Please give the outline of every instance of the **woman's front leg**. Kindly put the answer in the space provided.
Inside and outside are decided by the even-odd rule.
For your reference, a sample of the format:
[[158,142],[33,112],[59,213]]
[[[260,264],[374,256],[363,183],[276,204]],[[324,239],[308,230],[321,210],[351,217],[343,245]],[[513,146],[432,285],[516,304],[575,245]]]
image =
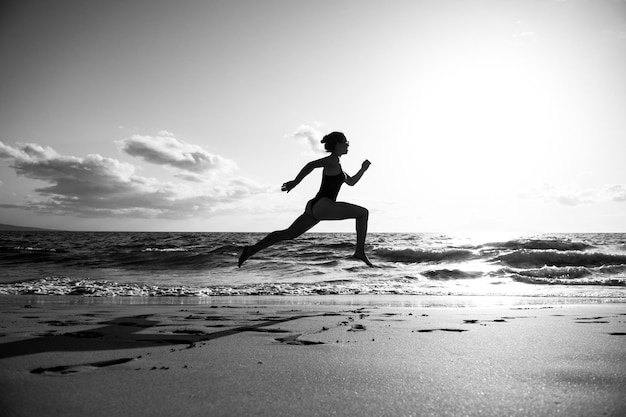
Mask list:
[[366,208],[353,204],[342,202],[334,202],[327,199],[320,201],[314,206],[314,215],[321,220],[341,220],[353,218],[356,220],[357,243],[354,257],[360,259],[368,265],[373,266],[365,254],[365,242],[367,233],[369,213]]

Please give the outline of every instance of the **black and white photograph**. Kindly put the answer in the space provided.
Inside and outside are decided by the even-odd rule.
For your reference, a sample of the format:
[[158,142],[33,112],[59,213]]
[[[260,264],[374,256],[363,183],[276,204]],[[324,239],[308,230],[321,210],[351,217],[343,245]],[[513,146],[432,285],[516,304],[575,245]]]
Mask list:
[[626,0],[3,0],[0,4],[0,415],[10,417],[212,416],[470,416],[626,416]]

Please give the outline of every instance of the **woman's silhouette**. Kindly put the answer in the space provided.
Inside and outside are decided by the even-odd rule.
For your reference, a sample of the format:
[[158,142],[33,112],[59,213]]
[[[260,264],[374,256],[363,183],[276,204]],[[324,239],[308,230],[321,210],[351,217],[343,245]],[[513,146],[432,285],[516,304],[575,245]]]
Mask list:
[[239,267],[249,258],[261,250],[281,241],[296,238],[314,226],[322,220],[339,220],[355,218],[357,235],[356,250],[353,257],[361,260],[369,266],[373,266],[365,254],[365,242],[367,230],[369,212],[366,208],[348,203],[335,201],[343,182],[351,186],[356,184],[370,165],[369,160],[364,161],[360,170],[352,177],[345,174],[340,164],[340,157],[348,153],[349,143],[342,132],[333,132],[323,137],[322,142],[330,154],[326,157],[308,163],[300,172],[295,179],[282,185],[282,191],[289,192],[316,168],[323,168],[323,175],[320,189],[316,196],[307,203],[304,213],[297,218],[289,228],[271,233],[253,246],[245,246],[239,259]]

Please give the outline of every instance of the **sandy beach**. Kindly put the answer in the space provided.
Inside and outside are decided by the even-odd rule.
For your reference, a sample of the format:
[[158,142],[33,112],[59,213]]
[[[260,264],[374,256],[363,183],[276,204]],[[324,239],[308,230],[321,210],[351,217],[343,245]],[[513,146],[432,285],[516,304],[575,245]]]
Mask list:
[[0,301],[0,413],[4,416],[172,416],[223,416],[244,415],[277,416],[377,415],[384,416],[626,416],[626,304],[571,300],[522,298],[353,296],[345,297],[214,297],[190,305],[188,299],[51,297],[1,296]]

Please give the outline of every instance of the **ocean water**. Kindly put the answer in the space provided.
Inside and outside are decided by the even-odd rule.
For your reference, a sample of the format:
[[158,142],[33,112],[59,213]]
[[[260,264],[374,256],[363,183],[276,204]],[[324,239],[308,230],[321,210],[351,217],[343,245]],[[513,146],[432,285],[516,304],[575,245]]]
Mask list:
[[283,242],[257,254],[238,269],[237,262],[241,247],[258,241],[265,234],[251,233],[20,232],[0,232],[0,294],[71,295],[98,297],[129,296],[171,296],[202,297],[218,295],[292,295],[367,294],[539,296],[551,297],[626,298],[626,234],[561,234],[526,236],[497,240],[476,237],[435,234],[372,233],[368,236],[367,251],[375,267],[371,268],[350,257],[354,251],[355,234],[308,233],[295,240]]

